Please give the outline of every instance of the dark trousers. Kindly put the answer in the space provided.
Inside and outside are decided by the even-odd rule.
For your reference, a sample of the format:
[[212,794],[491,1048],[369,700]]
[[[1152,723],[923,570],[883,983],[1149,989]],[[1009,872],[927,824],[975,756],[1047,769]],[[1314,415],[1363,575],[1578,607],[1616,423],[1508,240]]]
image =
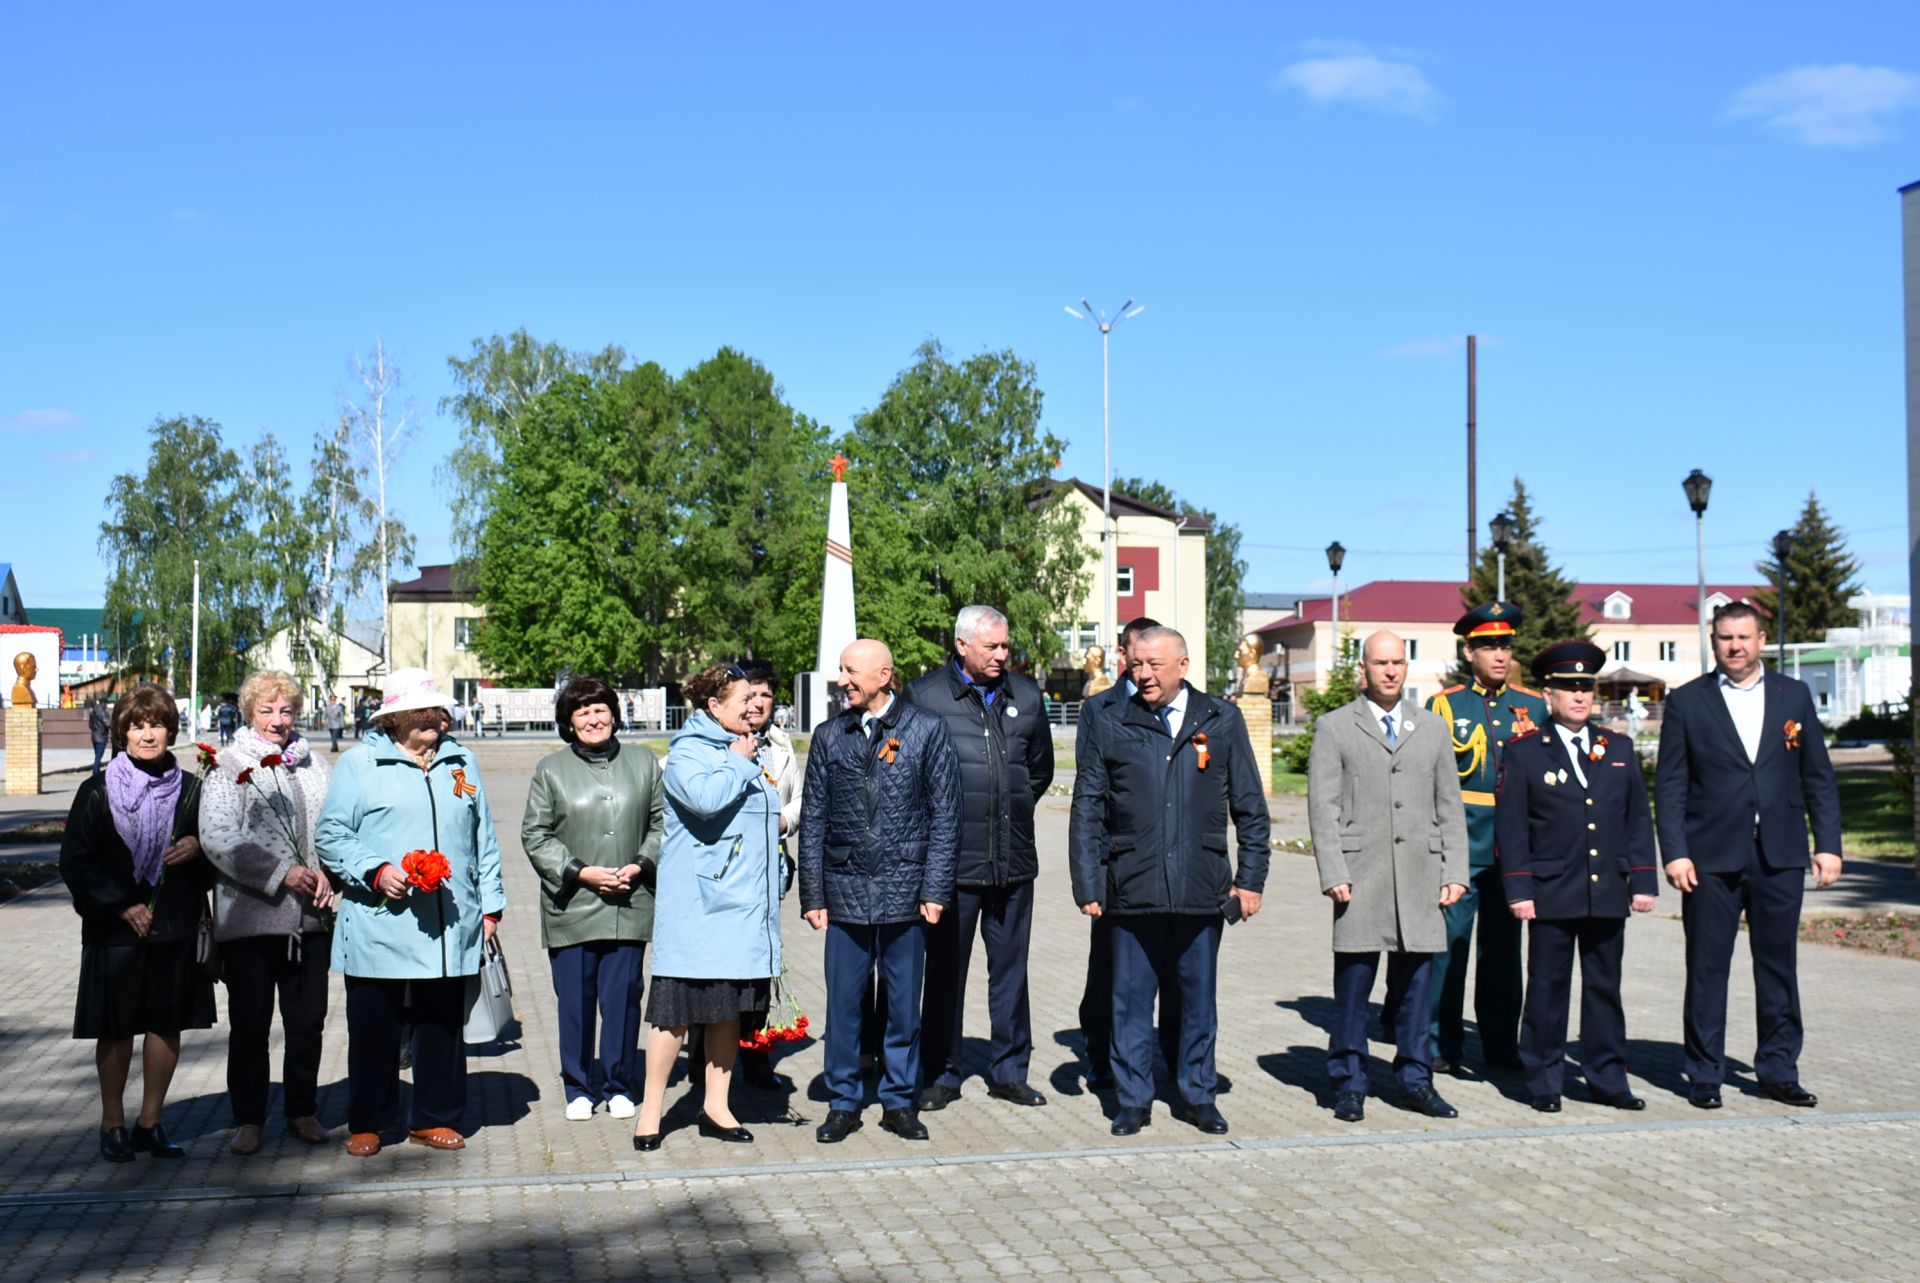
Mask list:
[[1151,914],[1115,916],[1110,933],[1113,983],[1111,1064],[1119,1103],[1124,1107],[1149,1107],[1154,1096],[1153,1035],[1155,997],[1175,996],[1179,1006],[1178,1043],[1168,1065],[1179,1099],[1187,1106],[1212,1104],[1218,1087],[1215,1066],[1217,958],[1224,920],[1216,915]]
[[955,906],[926,929],[927,953],[922,1021],[922,1064],[929,1081],[957,1089],[964,1076],[962,1058],[965,997],[975,934],[984,936],[992,1053],[986,1077],[990,1084],[1022,1083],[1028,1076],[1033,1049],[1029,998],[1028,959],[1032,920],[1034,882],[1028,881],[1002,887],[957,887]]
[[[1110,1077],[1113,1008],[1112,929],[1114,918],[1104,915],[1092,919],[1086,979],[1079,1007],[1079,1021],[1085,1039],[1090,1070],[1095,1077]],[[1180,993],[1176,990],[1159,994],[1159,1045],[1170,1072],[1179,1059]]]
[[99,774],[102,769],[102,763],[107,751],[107,741],[96,741],[92,744],[94,755],[92,770],[93,774]]
[[331,751],[335,753],[339,752],[342,730],[340,727],[329,727],[328,730],[331,741]]
[[413,1085],[409,1130],[459,1126],[466,1103],[466,1061],[463,1034],[466,980],[462,977],[404,980],[347,976],[345,981],[348,1028],[349,1131],[383,1133],[396,1122],[399,1103],[399,1057],[405,1025],[412,1024],[411,1048]]
[[1682,896],[1687,971],[1683,1021],[1686,1071],[1693,1084],[1718,1084],[1724,1081],[1727,986],[1742,913],[1747,917],[1755,989],[1758,1041],[1753,1063],[1756,1077],[1763,1082],[1788,1084],[1798,1082],[1797,1062],[1803,1043],[1804,1030],[1797,984],[1796,947],[1806,868],[1768,869],[1756,842],[1744,869],[1730,873],[1700,873],[1697,889]]
[[[641,1094],[637,1070],[645,944],[641,942],[598,941],[550,949],[550,967],[557,1003],[560,1066],[566,1100],[584,1098],[598,1103],[619,1094],[637,1102]],[[596,1066],[596,1013],[598,1018],[598,1058]]]
[[1534,920],[1529,931],[1527,997],[1519,1051],[1531,1095],[1562,1095],[1573,961],[1577,952],[1582,973],[1580,1048],[1582,1072],[1591,1089],[1616,1096],[1627,1091],[1625,1017],[1620,995],[1620,976],[1626,920],[1611,918]]
[[1490,1062],[1510,1061],[1515,1057],[1522,1006],[1521,922],[1509,911],[1497,866],[1474,872],[1461,899],[1445,909],[1448,949],[1435,956],[1430,987],[1435,996],[1432,1025],[1432,1053],[1459,1064],[1462,1058],[1464,1042],[1463,1016],[1469,953],[1477,931],[1477,955],[1474,968],[1474,1008],[1485,1058]]
[[[1368,1092],[1368,1002],[1378,973],[1380,954],[1376,952],[1335,952],[1333,985],[1335,1009],[1329,1041],[1328,1070],[1335,1091]],[[1429,1040],[1430,1029],[1432,953],[1388,952],[1386,1010],[1392,1012],[1396,1051],[1392,1066],[1403,1091],[1431,1084]]]
[[825,958],[828,1009],[824,1052],[824,1083],[833,1109],[858,1111],[862,1101],[860,1061],[863,1027],[862,998],[871,992],[871,980],[877,970],[882,984],[884,1007],[870,1018],[883,1026],[880,1102],[886,1110],[913,1107],[919,1078],[920,1040],[920,1001],[925,969],[925,943],[919,919],[912,921],[877,925],[845,924],[829,919]]
[[227,1082],[235,1125],[264,1125],[270,1085],[269,1042],[277,994],[284,1035],[282,1070],[283,1118],[307,1118],[317,1113],[317,1083],[329,997],[328,983],[331,937],[323,932],[305,933],[295,945],[288,936],[254,936],[220,943],[227,992],[230,1026]]

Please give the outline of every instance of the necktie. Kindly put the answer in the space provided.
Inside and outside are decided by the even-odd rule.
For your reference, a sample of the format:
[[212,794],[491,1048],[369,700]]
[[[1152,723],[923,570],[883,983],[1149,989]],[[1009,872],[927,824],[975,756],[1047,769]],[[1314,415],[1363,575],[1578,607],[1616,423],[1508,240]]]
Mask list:
[[1173,733],[1171,723],[1171,705],[1157,707],[1155,711],[1163,727],[1171,738]]
[[1575,733],[1573,739],[1578,756],[1583,758],[1588,755],[1587,732],[1583,729]]
[[1381,716],[1386,737],[1390,747],[1397,746],[1397,736],[1394,716],[1389,713]]

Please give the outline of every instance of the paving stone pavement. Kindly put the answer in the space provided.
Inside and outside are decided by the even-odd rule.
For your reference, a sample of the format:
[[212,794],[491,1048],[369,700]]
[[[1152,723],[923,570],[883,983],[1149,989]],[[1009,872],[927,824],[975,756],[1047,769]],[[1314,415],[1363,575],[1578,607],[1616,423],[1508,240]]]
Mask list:
[[[1630,1118],[1571,1098],[1560,1116],[1535,1115],[1512,1075],[1442,1082],[1461,1119],[1428,1121],[1375,1099],[1357,1128],[1332,1122],[1325,1090],[1323,1027],[1330,1011],[1329,916],[1307,857],[1277,854],[1265,912],[1228,932],[1221,959],[1220,1104],[1234,1131],[1217,1141],[1175,1121],[1163,1102],[1142,1136],[1117,1140],[1078,1077],[1076,1015],[1088,931],[1065,887],[1065,799],[1043,802],[1034,955],[1035,1083],[1052,1098],[1042,1110],[989,1101],[977,1075],[950,1109],[927,1117],[933,1140],[912,1146],[869,1126],[835,1149],[817,1146],[819,1044],[801,1045],[779,1063],[796,1085],[790,1096],[736,1089],[735,1109],[760,1139],[751,1147],[700,1142],[682,1083],[658,1154],[634,1154],[624,1121],[563,1121],[548,982],[517,823],[538,744],[490,741],[479,749],[505,852],[510,908],[504,931],[522,1023],[520,1040],[470,1055],[469,1149],[451,1156],[399,1145],[365,1161],[284,1139],[272,1123],[260,1155],[233,1158],[224,1089],[224,1027],[188,1034],[165,1122],[192,1152],[183,1163],[108,1165],[95,1159],[97,1099],[89,1046],[69,1039],[79,926],[57,884],[0,906],[0,953],[10,969],[0,1000],[0,1277],[193,1279],[567,1276],[876,1279],[1046,1274],[1119,1279],[1318,1277],[1369,1278],[1908,1279],[1920,1225],[1920,994],[1912,962],[1819,948],[1801,952],[1809,1036],[1802,1077],[1823,1099],[1818,1111],[1794,1111],[1753,1094],[1742,1056],[1753,1044],[1751,981],[1736,962],[1728,1041],[1739,1075],[1717,1115],[1687,1106],[1678,1053],[1682,937],[1672,896],[1630,928],[1624,976],[1634,1078],[1650,1109]],[[821,1008],[821,947],[788,903],[790,979],[810,1011]],[[322,1120],[338,1128],[344,1117],[345,1027],[337,985],[323,1070]],[[1279,836],[1298,830],[1298,807],[1278,800]],[[975,967],[969,1010],[984,1013],[984,967]],[[969,1048],[976,1074],[986,1049],[970,1027]]]

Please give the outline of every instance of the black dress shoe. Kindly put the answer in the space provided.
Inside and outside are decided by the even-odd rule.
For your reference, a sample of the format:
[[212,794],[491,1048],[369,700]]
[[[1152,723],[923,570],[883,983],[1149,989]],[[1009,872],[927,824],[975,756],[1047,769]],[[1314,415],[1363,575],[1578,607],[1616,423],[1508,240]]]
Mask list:
[[1109,1069],[1100,1068],[1089,1070],[1085,1079],[1085,1087],[1090,1091],[1099,1091],[1110,1090],[1116,1086],[1116,1081]]
[[1612,1108],[1630,1111],[1640,1111],[1646,1108],[1645,1100],[1636,1096],[1630,1090],[1617,1093],[1606,1092],[1590,1088],[1592,1098],[1596,1104]]
[[1486,1055],[1484,1063],[1488,1069],[1511,1070],[1520,1070],[1524,1068],[1522,1061],[1516,1053],[1504,1053],[1499,1055]]
[[1211,1135],[1226,1135],[1230,1125],[1215,1105],[1209,1103],[1192,1107],[1185,1112],[1185,1119],[1203,1133]]
[[916,1110],[909,1108],[883,1110],[880,1122],[881,1128],[905,1140],[922,1141],[929,1139],[928,1129],[920,1122]]
[[1533,1110],[1543,1113],[1559,1113],[1562,1109],[1562,1097],[1558,1094],[1540,1094],[1532,1097],[1530,1102]]
[[1433,1056],[1430,1062],[1431,1071],[1436,1074],[1455,1075],[1461,1069],[1455,1059],[1444,1056]]
[[1364,1094],[1356,1091],[1343,1091],[1337,1096],[1333,1112],[1336,1120],[1344,1122],[1358,1122],[1364,1118]]
[[186,1157],[186,1151],[166,1135],[162,1124],[156,1123],[151,1129],[135,1123],[130,1132],[130,1147],[135,1152],[146,1152],[155,1158],[178,1159]]
[[1792,1106],[1809,1108],[1817,1105],[1818,1099],[1816,1095],[1807,1091],[1796,1082],[1776,1083],[1761,1081],[1757,1084],[1762,1094],[1775,1101]]
[[639,1152],[654,1152],[660,1148],[662,1141],[662,1133],[657,1132],[645,1135],[637,1134],[632,1137],[633,1148]]
[[122,1163],[132,1161],[134,1155],[131,1145],[128,1129],[124,1126],[100,1129],[100,1157],[108,1162]]
[[816,1131],[816,1139],[821,1144],[834,1144],[843,1141],[848,1135],[862,1127],[861,1118],[856,1111],[837,1109],[832,1109]]
[[1031,1107],[1043,1106],[1048,1102],[1045,1096],[1024,1081],[991,1085],[987,1093],[992,1098],[1009,1102],[1017,1105]]
[[1707,1110],[1718,1109],[1723,1106],[1719,1084],[1692,1084],[1689,1089],[1689,1101],[1694,1107]]
[[1132,1136],[1151,1125],[1151,1107],[1122,1107],[1113,1119],[1110,1130],[1113,1136]]
[[701,1137],[715,1139],[728,1143],[743,1144],[753,1143],[754,1139],[752,1132],[743,1126],[723,1127],[715,1122],[703,1111],[697,1115],[698,1133]]
[[1458,1111],[1441,1097],[1431,1085],[1423,1085],[1404,1092],[1399,1099],[1400,1107],[1434,1118],[1450,1119],[1458,1117]]
[[937,1082],[923,1089],[919,1097],[918,1108],[930,1112],[939,1112],[956,1100],[961,1099],[961,1090],[956,1086],[949,1086]]

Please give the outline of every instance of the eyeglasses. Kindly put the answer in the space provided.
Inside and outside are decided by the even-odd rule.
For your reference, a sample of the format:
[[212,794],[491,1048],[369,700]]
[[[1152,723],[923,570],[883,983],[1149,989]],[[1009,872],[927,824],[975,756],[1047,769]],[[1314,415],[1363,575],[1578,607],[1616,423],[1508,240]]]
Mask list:
[[773,666],[769,661],[750,659],[736,661],[727,668],[727,675],[730,680],[761,681],[771,683],[773,675]]

